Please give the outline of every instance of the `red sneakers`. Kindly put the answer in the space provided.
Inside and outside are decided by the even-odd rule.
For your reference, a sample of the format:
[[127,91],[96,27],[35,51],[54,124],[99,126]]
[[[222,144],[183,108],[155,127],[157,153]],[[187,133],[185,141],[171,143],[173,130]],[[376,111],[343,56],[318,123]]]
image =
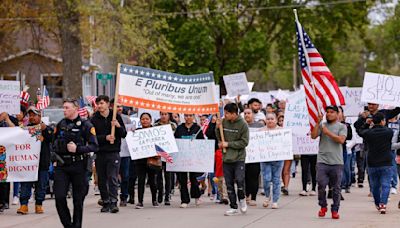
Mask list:
[[339,216],[338,212],[334,211],[332,211],[332,219],[339,219],[340,216]]
[[386,205],[382,204],[379,205],[379,210],[380,214],[386,214]]
[[327,208],[325,207],[321,207],[321,208],[318,213],[318,216],[321,217],[325,217],[327,210]]

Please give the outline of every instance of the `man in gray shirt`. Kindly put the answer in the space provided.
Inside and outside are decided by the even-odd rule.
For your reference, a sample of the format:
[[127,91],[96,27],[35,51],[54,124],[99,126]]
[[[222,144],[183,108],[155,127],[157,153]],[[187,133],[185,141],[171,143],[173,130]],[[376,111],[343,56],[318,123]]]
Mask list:
[[324,217],[327,211],[326,188],[329,183],[331,185],[333,193],[333,203],[331,207],[332,217],[334,219],[339,219],[340,193],[341,188],[340,187],[343,168],[343,152],[342,143],[344,145],[347,134],[347,130],[346,126],[338,121],[338,106],[326,106],[326,123],[321,123],[322,117],[320,114],[319,119],[319,126],[314,128],[311,133],[311,137],[315,139],[320,136],[319,151],[317,157],[317,171],[318,193],[318,201],[321,208],[318,214],[320,217]]

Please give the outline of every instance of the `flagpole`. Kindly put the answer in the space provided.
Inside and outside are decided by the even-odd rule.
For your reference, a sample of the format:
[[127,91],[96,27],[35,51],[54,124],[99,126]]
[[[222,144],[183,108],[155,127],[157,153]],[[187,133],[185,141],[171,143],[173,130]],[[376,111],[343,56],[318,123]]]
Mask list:
[[[118,97],[119,91],[119,87],[120,73],[120,69],[121,65],[119,62],[117,68],[116,83],[115,94],[114,98],[113,111],[112,121],[116,120],[117,112]],[[111,135],[114,136],[115,134],[115,126],[112,126],[111,131]],[[110,141],[110,144],[114,144],[114,141]]]
[[303,36],[304,31],[298,19],[297,10],[298,9],[293,9],[293,13],[294,11],[296,25],[298,29],[299,35],[304,54],[306,60],[307,68],[307,72],[310,77],[311,81],[312,88],[313,90],[313,94],[315,98],[317,106],[318,114],[321,115],[320,105],[319,104],[317,96],[316,97],[315,82],[314,77],[313,77],[308,54],[306,52],[306,47]]

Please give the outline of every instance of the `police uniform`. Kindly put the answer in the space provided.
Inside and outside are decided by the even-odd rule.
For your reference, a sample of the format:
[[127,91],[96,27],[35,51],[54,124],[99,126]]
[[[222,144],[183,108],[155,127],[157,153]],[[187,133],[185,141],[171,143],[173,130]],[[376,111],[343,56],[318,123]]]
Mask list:
[[[96,152],[98,149],[98,144],[95,129],[89,120],[82,120],[79,116],[73,120],[66,119],[61,120],[56,126],[53,145],[56,155],[58,155],[54,172],[54,189],[57,212],[64,227],[82,227],[83,202],[88,190],[87,169],[87,160],[90,152]],[[74,209],[73,217],[71,221],[71,215],[67,203],[66,197],[71,183],[72,185],[72,189]],[[72,153],[67,150],[67,144],[72,141],[77,145],[76,153]]]

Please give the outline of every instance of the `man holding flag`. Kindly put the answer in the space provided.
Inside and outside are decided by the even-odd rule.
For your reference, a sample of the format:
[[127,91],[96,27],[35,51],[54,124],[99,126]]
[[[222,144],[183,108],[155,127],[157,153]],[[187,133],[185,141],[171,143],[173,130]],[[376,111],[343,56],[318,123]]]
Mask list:
[[[346,126],[338,122],[338,106],[344,105],[344,98],[334,78],[322,57],[311,41],[309,37],[302,27],[298,19],[296,10],[294,10],[296,23],[296,33],[298,44],[298,49],[299,59],[305,92],[308,111],[310,117],[311,137],[314,139],[320,136],[319,150],[317,158],[317,171],[318,193],[319,204],[321,208],[318,214],[320,217],[324,217],[327,211],[326,192],[326,186],[330,183],[333,190],[333,203],[331,210],[333,219],[339,219],[338,213],[340,202],[340,186],[343,167],[342,145],[345,141],[347,134]],[[321,123],[323,117],[320,109],[325,107],[327,123]]]

